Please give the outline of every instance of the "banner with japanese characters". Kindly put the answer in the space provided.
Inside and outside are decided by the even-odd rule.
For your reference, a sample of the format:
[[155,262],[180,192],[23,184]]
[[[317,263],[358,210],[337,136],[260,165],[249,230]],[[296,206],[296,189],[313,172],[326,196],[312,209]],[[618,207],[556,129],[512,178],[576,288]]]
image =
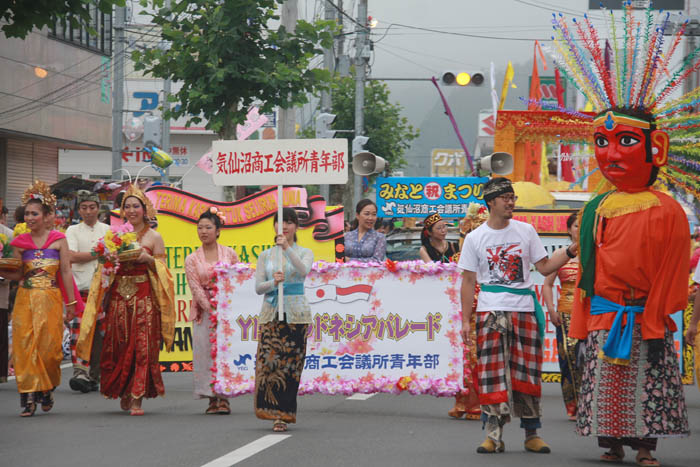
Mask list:
[[[417,261],[378,266],[369,266],[359,263],[334,263],[316,262],[305,282],[305,293],[311,307],[312,321],[308,329],[307,351],[299,393],[343,394],[384,392],[397,393],[405,390],[413,394],[452,395],[462,388],[463,358],[460,334],[461,320],[459,299],[460,275],[455,264],[425,263]],[[216,335],[212,336],[212,352],[215,356],[212,372],[212,382],[217,393],[232,396],[253,392],[255,384],[255,359],[258,335],[258,314],[264,297],[255,293],[254,269],[246,265],[219,266],[216,279],[217,325]]]
[[488,177],[394,177],[386,178],[378,177],[376,181],[376,198],[379,217],[420,217],[438,213],[445,217],[461,217],[466,214],[469,203],[473,202],[485,204],[483,200],[483,185],[488,181]]
[[[189,320],[192,297],[185,273],[185,258],[202,245],[197,234],[197,221],[202,212],[215,206],[223,215],[225,220],[218,242],[235,250],[241,262],[255,264],[260,252],[273,247],[275,234],[273,219],[277,209],[276,188],[269,188],[239,200],[231,202],[210,200],[172,187],[154,186],[145,191],[157,211],[158,230],[164,240],[167,266],[174,278],[176,319],[173,351],[167,352],[162,347],[160,355],[161,369],[165,371],[192,371],[192,326]],[[342,252],[343,226],[343,207],[327,206],[321,196],[308,196],[305,187],[285,187],[283,191],[283,206],[295,208],[299,218],[300,227],[297,233],[300,243],[311,249],[318,260],[335,261]],[[120,223],[121,219],[113,212],[112,225]]]
[[273,140],[217,140],[212,143],[213,170],[213,180],[216,185],[232,186],[241,185],[282,185],[321,184],[342,184],[347,181],[348,171],[347,139],[295,139]]

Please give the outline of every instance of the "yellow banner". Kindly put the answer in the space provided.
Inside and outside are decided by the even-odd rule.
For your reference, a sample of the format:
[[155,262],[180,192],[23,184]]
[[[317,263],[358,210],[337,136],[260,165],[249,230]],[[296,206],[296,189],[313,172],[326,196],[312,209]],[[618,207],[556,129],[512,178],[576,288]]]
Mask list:
[[[167,259],[167,265],[173,276],[175,284],[175,296],[177,316],[173,352],[160,351],[161,371],[192,371],[192,326],[188,320],[192,298],[185,274],[185,258],[201,245],[197,235],[196,216],[175,212],[170,208],[191,202],[192,194],[169,189],[167,195],[167,203],[163,193],[155,193],[161,195],[159,199],[162,209],[158,209],[158,231],[164,239]],[[241,262],[255,264],[261,252],[273,246],[275,234],[273,220],[277,210],[276,197],[265,196],[265,203],[255,201],[255,194],[242,204],[250,207],[251,215],[254,206],[256,220],[222,228],[219,241],[223,245],[229,246],[235,250]],[[297,234],[299,244],[314,251],[314,260],[336,261],[336,238],[342,240],[342,235],[322,241],[315,239],[320,236],[315,232],[318,223],[304,227],[303,223]],[[299,202],[298,197],[286,196],[283,205],[302,209],[307,208]],[[198,198],[198,212],[202,212],[209,206],[227,204]],[[325,207],[326,213],[338,213],[338,207]],[[231,215],[236,220],[236,209],[231,209]],[[260,212],[261,209],[269,210],[271,215]],[[308,203],[319,202],[313,196]],[[153,193],[149,189],[148,196],[153,199]],[[303,199],[306,195],[304,188],[294,190],[303,190]],[[248,310],[253,314],[259,310]]]

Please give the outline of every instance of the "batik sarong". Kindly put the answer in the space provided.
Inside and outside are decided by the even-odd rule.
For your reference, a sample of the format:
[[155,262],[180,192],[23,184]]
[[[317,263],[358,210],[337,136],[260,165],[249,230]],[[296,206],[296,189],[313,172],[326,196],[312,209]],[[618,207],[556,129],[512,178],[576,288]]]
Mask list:
[[256,416],[261,419],[280,420],[290,423],[296,423],[297,399],[297,394],[305,359],[308,324],[290,324],[276,320],[262,324],[256,357],[256,369],[254,405]]
[[[663,355],[657,362],[648,359],[648,342],[641,339],[641,324],[636,322],[633,336],[631,356],[628,366],[609,363],[598,357],[608,335],[608,330],[591,331],[586,341],[585,360],[578,403],[577,422],[578,435],[600,437],[601,446],[608,447],[612,438],[633,447],[641,445],[653,449],[655,438],[688,436],[689,432],[686,406],[681,381],[679,365],[672,334],[667,330],[663,343]],[[653,438],[644,443],[643,438]]]

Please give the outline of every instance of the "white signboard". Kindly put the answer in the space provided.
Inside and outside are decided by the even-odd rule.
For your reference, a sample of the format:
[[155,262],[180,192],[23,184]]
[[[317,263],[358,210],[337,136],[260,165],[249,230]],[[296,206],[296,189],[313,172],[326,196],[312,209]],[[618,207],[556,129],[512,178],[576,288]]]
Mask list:
[[222,140],[214,141],[212,145],[213,179],[216,185],[230,186],[245,185],[282,185],[305,184],[343,184],[347,182],[348,170],[347,139],[290,139],[288,140],[257,140],[235,141]]

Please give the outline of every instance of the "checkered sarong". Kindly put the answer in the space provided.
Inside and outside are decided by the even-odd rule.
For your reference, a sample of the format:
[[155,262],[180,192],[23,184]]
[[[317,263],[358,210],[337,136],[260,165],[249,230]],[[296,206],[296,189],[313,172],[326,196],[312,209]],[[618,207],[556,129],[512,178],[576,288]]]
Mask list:
[[534,313],[526,312],[513,312],[492,311],[477,313],[477,368],[479,387],[479,397],[481,405],[498,404],[512,400],[512,391],[541,397],[542,342],[539,338],[537,322]]

